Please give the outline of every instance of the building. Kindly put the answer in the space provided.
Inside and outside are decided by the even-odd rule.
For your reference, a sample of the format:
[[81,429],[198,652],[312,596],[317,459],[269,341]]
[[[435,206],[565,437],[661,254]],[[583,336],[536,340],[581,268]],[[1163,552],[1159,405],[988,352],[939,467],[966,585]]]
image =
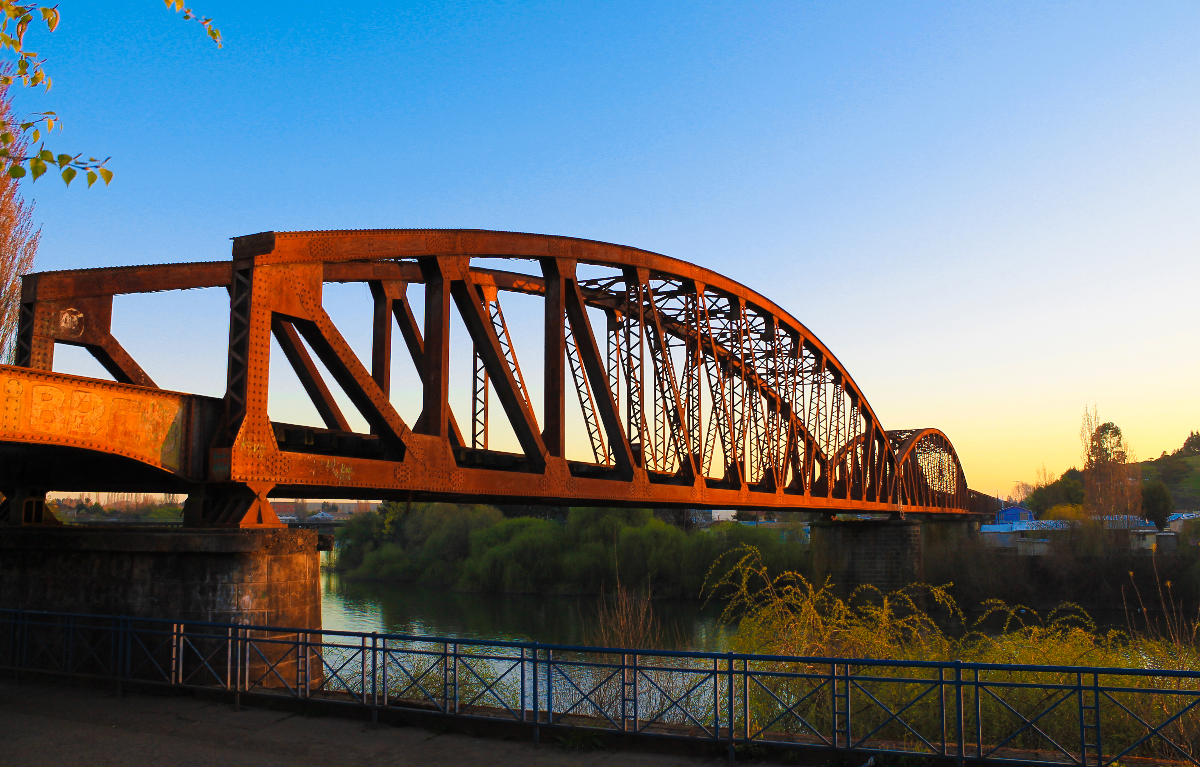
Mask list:
[[1017,520],[980,526],[981,540],[987,545],[999,548],[1010,549],[1020,554],[1037,555],[1048,553],[1050,534],[1066,532],[1072,527],[1069,522],[1062,520]]
[[1033,511],[1024,507],[1019,506],[1011,506],[1001,509],[996,516],[996,523],[1007,523],[1027,521],[1033,521],[1035,518]]
[[1200,527],[1200,511],[1194,511],[1192,512],[1179,512],[1169,515],[1166,521],[1167,528],[1177,534],[1183,534],[1184,528],[1189,526]]

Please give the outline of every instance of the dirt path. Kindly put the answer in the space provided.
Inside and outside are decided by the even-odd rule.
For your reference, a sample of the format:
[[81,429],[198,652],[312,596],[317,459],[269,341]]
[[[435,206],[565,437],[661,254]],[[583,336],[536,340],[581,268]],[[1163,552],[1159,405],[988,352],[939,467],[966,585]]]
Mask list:
[[105,690],[42,680],[16,682],[0,678],[0,765],[225,765],[529,765],[692,767],[727,765],[724,759],[629,751],[568,751],[553,745],[534,746],[531,742],[436,732],[412,726],[372,725],[355,719],[245,708],[237,712],[229,703],[174,695],[129,694],[119,697]]

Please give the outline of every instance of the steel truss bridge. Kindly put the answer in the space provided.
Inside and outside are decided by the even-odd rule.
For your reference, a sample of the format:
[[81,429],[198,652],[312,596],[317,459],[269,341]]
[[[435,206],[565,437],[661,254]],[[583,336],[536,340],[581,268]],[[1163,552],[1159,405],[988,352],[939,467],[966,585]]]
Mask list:
[[[234,238],[232,260],[49,272],[24,277],[15,366],[0,366],[0,490],[7,498],[0,512],[11,524],[53,522],[42,503],[47,489],[186,493],[188,526],[278,526],[269,497],[430,498],[468,501],[962,515],[969,505],[966,480],[953,446],[937,428],[886,430],[849,373],[814,334],[771,300],[720,274],[683,261],[633,248],[573,238],[478,230],[368,230],[263,233]],[[230,304],[226,394],[220,399],[161,389],[110,331],[114,295],[224,287]],[[374,301],[370,366],[361,361],[322,305],[325,283],[367,283]],[[271,364],[289,363],[324,423],[324,428],[273,422],[266,411]],[[470,420],[460,421],[450,407],[451,321],[455,312],[471,343],[472,392]],[[393,334],[397,329],[419,379],[421,412],[413,423],[404,422],[393,403],[391,385]],[[540,302],[543,321],[535,342],[519,349],[501,306],[520,293]],[[116,381],[53,373],[56,343],[87,348]],[[354,431],[330,387],[339,387],[370,429]],[[500,418],[509,425],[517,450],[499,450],[488,443]],[[541,362],[540,399],[522,372],[521,359]],[[590,454],[568,458],[569,429]],[[271,359],[272,337],[285,359]]]

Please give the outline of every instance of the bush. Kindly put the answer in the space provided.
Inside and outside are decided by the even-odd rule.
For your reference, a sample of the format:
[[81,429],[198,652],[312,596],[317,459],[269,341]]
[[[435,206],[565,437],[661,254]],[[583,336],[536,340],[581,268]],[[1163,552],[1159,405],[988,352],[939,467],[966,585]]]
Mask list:
[[544,593],[553,591],[560,585],[561,561],[565,543],[559,525],[551,521],[531,518],[513,518],[473,531],[470,540],[470,556],[465,559],[459,585],[467,590],[489,592],[528,593]]
[[709,566],[721,553],[746,545],[757,546],[773,571],[808,566],[807,547],[798,544],[796,530],[765,529],[724,522],[708,530],[685,531],[660,519],[647,509],[570,509],[564,521],[529,517],[506,518],[494,507],[384,503],[379,513],[358,515],[339,531],[337,567],[349,577],[450,586],[467,591],[558,594],[604,593],[626,584],[661,597],[698,598]]

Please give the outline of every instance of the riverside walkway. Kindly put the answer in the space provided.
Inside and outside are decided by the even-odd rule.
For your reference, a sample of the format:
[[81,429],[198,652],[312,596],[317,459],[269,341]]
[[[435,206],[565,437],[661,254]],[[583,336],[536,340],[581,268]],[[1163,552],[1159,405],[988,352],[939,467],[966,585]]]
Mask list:
[[[201,733],[187,742],[228,751],[198,761],[259,764],[386,763],[607,764],[606,746],[650,749],[671,741],[674,754],[697,755],[716,765],[726,754],[861,764],[876,754],[923,763],[1013,763],[1092,767],[1127,761],[1143,764],[1200,764],[1200,675],[1198,671],[770,655],[556,645],[523,642],[204,623],[173,623],[156,619],[0,610],[0,667],[8,680],[92,679],[106,692],[155,690],[196,695],[195,699],[162,697],[138,712],[117,712],[128,702],[91,695],[86,702],[60,702],[52,694],[0,686],[0,737],[17,732],[34,762],[95,764],[94,748],[147,748],[147,753],[121,753],[113,762],[166,761],[172,734]],[[436,753],[422,753],[429,735],[387,742],[354,721],[421,725],[436,732],[485,733],[499,739],[454,741]],[[343,725],[263,714],[262,725],[237,712],[237,702],[271,711],[344,715]],[[112,738],[94,738],[97,722],[125,730]],[[0,741],[0,765],[17,758],[13,743]],[[556,745],[592,749],[581,756],[549,752]],[[638,762],[622,752],[619,763],[690,764],[694,760]],[[167,739],[139,744],[165,722]],[[307,746],[324,726],[348,728],[315,738],[321,748]],[[47,753],[44,748],[74,748],[85,753]],[[206,705],[197,715],[172,709]],[[296,761],[270,761],[292,753]]]
[[573,750],[552,742],[536,746],[528,741],[431,730],[416,726],[373,725],[359,717],[307,716],[295,712],[242,707],[239,711],[227,701],[202,699],[191,695],[133,693],[117,696],[113,691],[43,679],[14,681],[5,677],[0,680],[0,722],[4,722],[0,759],[1,765],[211,765],[283,767],[330,765],[568,765],[572,767],[702,767],[728,764],[723,756],[706,757],[609,749]]

